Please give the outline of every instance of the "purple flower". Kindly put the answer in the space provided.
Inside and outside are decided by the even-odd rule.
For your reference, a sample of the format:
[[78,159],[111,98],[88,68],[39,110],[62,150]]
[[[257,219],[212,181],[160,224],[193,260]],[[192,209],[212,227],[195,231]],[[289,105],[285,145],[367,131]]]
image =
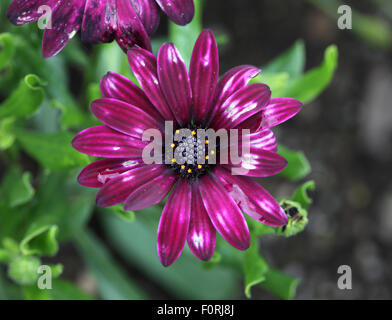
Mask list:
[[[237,249],[244,250],[250,246],[249,231],[243,213],[267,225],[278,226],[286,224],[288,218],[275,199],[250,177],[264,177],[276,174],[285,168],[286,160],[278,154],[276,140],[270,128],[294,116],[301,108],[301,102],[288,98],[270,98],[271,94],[268,86],[257,83],[248,85],[248,81],[261,71],[256,67],[245,65],[231,69],[218,80],[219,68],[218,47],[211,31],[203,31],[195,45],[188,74],[185,64],[175,46],[167,43],[160,48],[157,59],[149,51],[139,48],[128,50],[129,63],[142,89],[121,75],[109,72],[101,81],[101,90],[104,98],[94,101],[91,106],[94,114],[104,125],[85,129],[73,139],[73,147],[82,153],[105,158],[92,163],[82,170],[78,178],[80,184],[89,187],[100,188],[97,197],[97,205],[105,207],[124,202],[124,210],[140,210],[159,203],[170,192],[160,220],[158,232],[158,253],[162,264],[169,267],[179,256],[186,241],[195,256],[202,260],[210,260],[215,249],[216,231],[228,242]],[[146,164],[142,159],[142,151],[149,142],[141,140],[144,131],[153,127],[163,132],[164,120],[174,121],[174,131],[183,128],[194,130],[201,128],[223,129],[249,128],[251,165],[247,164],[247,176],[232,175],[231,170],[244,164],[221,163],[200,165],[192,164],[180,165],[174,160],[168,164]],[[187,147],[199,149],[201,142],[191,136],[189,141],[184,142]]]
[[125,51],[136,44],[141,47],[151,51],[151,44],[148,36],[154,33],[158,27],[160,19],[159,7],[177,24],[184,25],[190,22],[194,15],[194,5],[193,0],[13,0],[7,11],[7,16],[14,25],[21,25],[39,20],[45,12],[41,6],[48,6],[51,10],[51,28],[45,28],[42,49],[44,58],[53,56],[60,52],[72,37],[81,29],[82,41],[89,43],[108,42],[116,40],[121,47]]

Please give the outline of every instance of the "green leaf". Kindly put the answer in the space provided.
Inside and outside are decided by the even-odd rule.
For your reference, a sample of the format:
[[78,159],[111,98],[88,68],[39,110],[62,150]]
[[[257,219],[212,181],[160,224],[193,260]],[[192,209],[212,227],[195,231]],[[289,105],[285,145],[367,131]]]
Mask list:
[[296,291],[297,287],[300,283],[300,279],[290,276],[280,271],[275,269],[269,268],[265,274],[265,280],[261,284],[261,286],[270,292],[283,299],[289,300],[294,298]]
[[18,118],[25,118],[30,116],[36,112],[41,105],[43,101],[45,96],[45,92],[42,88],[43,83],[38,76],[31,74],[26,76],[19,84],[18,88],[16,88],[8,98],[7,100],[0,104],[0,118],[10,117],[10,116]]
[[11,117],[9,117],[4,119],[0,120],[0,150],[5,150],[11,147],[15,141],[15,137],[12,131],[15,120],[15,118]]
[[293,46],[285,52],[267,64],[266,66],[262,67],[263,74],[274,73],[288,73],[290,78],[296,78],[300,76],[304,72],[305,62],[305,48],[303,40],[297,40]]
[[61,132],[53,134],[45,134],[37,132],[31,132],[19,130],[15,133],[18,141],[29,155],[40,163],[45,168],[53,170],[58,170],[84,166],[90,163],[89,157],[73,149],[71,142],[73,138],[73,135],[67,132]]
[[314,191],[315,189],[315,182],[312,180],[306,182],[299,187],[295,192],[292,198],[293,201],[300,203],[303,208],[306,210],[313,201],[308,195],[308,191]]
[[311,171],[311,167],[306,157],[302,151],[294,151],[287,148],[281,145],[278,145],[278,153],[285,158],[288,162],[287,167],[279,174],[282,176],[290,180],[294,181],[299,180],[307,176]]
[[30,201],[33,197],[35,193],[35,191],[31,184],[32,180],[32,175],[28,172],[24,172],[20,180],[15,181],[15,183],[11,185],[9,204],[11,207],[15,207],[26,203]]
[[245,251],[244,256],[244,261],[243,270],[245,277],[245,294],[249,299],[251,296],[251,289],[252,287],[261,283],[265,280],[265,274],[268,270],[268,266],[264,258],[260,256],[259,249],[258,239],[256,237],[252,237],[252,242],[250,248]]
[[41,261],[37,258],[32,256],[18,256],[11,261],[8,267],[8,276],[17,283],[21,285],[31,285],[37,281],[38,277],[38,269],[41,265]]
[[102,298],[110,300],[145,299],[146,297],[142,291],[126,274],[116,263],[107,250],[93,234],[87,231],[78,233],[74,238],[74,241],[83,258],[94,276],[97,282]]
[[14,42],[13,42],[11,34],[7,33],[3,33],[1,34],[0,35],[0,71],[6,66],[12,58],[14,54],[15,50]]
[[7,207],[16,207],[24,204],[30,201],[33,197],[35,192],[31,184],[32,178],[31,174],[29,172],[21,173],[19,169],[15,167],[11,167],[8,171],[6,175],[3,179],[0,190],[1,197],[0,202],[6,203]]
[[77,127],[86,126],[94,122],[87,116],[85,112],[75,105],[71,104],[64,105],[58,101],[52,101],[52,106],[57,109],[61,110],[60,123],[63,129],[75,128]]
[[280,72],[282,73],[261,73],[257,76],[251,80],[251,83],[263,83],[269,86],[271,90],[272,96],[271,95],[272,98],[279,97],[283,95],[288,83],[289,79],[289,74],[284,72]]
[[25,236],[22,240],[20,244],[20,248],[22,253],[26,255],[30,255],[51,256],[56,254],[59,248],[57,240],[58,227],[54,225],[47,225],[41,226],[33,223],[33,224],[27,232]]
[[332,80],[334,74],[338,64],[338,48],[334,45],[330,45],[326,50],[324,56],[324,60],[322,64],[318,67],[311,70],[307,72],[302,76],[290,82],[287,87],[284,96],[295,98],[301,101],[305,104],[310,102],[323,92],[325,88],[329,85]]
[[8,250],[2,249],[0,247],[0,263],[9,263],[11,259],[12,255]]
[[119,204],[120,205],[113,206],[105,209],[105,211],[110,211],[112,212],[123,220],[127,222],[132,222],[136,219],[135,214],[133,211],[124,211],[123,209],[123,205]]
[[203,0],[195,1],[195,15],[191,23],[185,26],[180,26],[170,21],[169,24],[169,36],[170,42],[174,43],[179,51],[186,64],[189,66],[191,58],[194,45],[203,28],[202,26]]
[[65,280],[59,279],[53,279],[52,284],[52,289],[40,289],[37,285],[23,286],[23,293],[26,300],[92,300],[93,298],[89,295],[81,290],[71,283]]

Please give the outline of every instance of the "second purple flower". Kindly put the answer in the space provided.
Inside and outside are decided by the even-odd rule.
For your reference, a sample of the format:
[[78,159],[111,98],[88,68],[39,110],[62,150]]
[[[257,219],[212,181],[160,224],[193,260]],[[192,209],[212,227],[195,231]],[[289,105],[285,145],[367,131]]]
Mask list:
[[160,21],[160,12],[159,7],[177,24],[184,25],[190,22],[194,15],[194,5],[193,0],[13,0],[7,11],[7,16],[14,25],[21,25],[39,20],[43,16],[42,6],[48,6],[51,11],[51,27],[44,30],[42,50],[45,58],[53,56],[60,52],[72,37],[81,29],[82,41],[89,43],[108,42],[116,40],[123,50],[127,51],[132,46],[137,45],[148,50],[152,50],[149,38],[157,29]]

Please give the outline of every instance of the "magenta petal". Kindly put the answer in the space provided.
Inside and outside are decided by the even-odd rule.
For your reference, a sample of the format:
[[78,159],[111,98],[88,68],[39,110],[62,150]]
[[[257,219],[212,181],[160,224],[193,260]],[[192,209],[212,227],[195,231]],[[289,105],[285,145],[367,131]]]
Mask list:
[[143,24],[148,34],[151,35],[155,33],[159,25],[160,19],[160,13],[159,8],[154,0],[130,0],[134,8],[136,13]]
[[215,173],[216,175],[223,184],[230,195],[238,205],[242,211],[251,217],[265,224],[276,227],[284,225],[287,223],[287,216],[276,200],[263,188],[257,183],[250,178],[246,177],[236,176],[231,175],[227,170],[217,167],[216,166]]
[[244,65],[233,68],[224,74],[219,81],[217,87],[214,101],[215,109],[216,114],[218,115],[222,112],[221,108],[225,101],[233,94],[247,85],[250,79],[254,77],[262,71],[254,66],[247,65]]
[[222,112],[214,118],[213,126],[216,130],[222,128],[230,129],[238,126],[252,116],[260,112],[264,106],[270,100],[271,92],[267,85],[256,83],[244,87],[233,94],[225,101],[221,108]]
[[213,106],[213,100],[217,84],[217,80],[219,75],[219,60],[217,44],[213,34],[211,31],[206,30],[201,33],[194,47],[190,65],[190,75],[193,99],[193,116],[196,123],[201,124],[206,122],[210,119]]
[[189,123],[190,119],[191,94],[192,96],[190,82],[186,66],[176,47],[172,44],[165,43],[161,47],[158,54],[158,73],[160,86],[168,104],[170,107],[176,119],[181,126],[184,126]]
[[148,99],[144,92],[135,84],[131,81],[125,77],[119,74],[113,72],[109,72],[101,79],[100,86],[101,92],[104,98],[114,98],[131,104],[140,108],[153,117],[160,121],[164,120],[162,118],[155,108]]
[[144,165],[144,166],[133,169],[122,174],[104,184],[98,193],[96,201],[98,206],[105,207],[112,206],[125,201],[132,192],[141,186],[142,186],[163,173],[167,168],[162,165]]
[[163,129],[163,124],[158,123],[153,117],[139,108],[127,103],[111,98],[102,98],[104,99],[99,99],[92,102],[91,107],[92,111],[97,118],[109,127],[117,131],[141,140],[145,131],[149,129]]
[[281,123],[286,121],[296,115],[300,111],[302,107],[302,103],[298,100],[291,98],[275,98],[270,100],[270,101],[263,109],[262,115],[261,128],[267,128],[275,126]]
[[82,25],[81,32],[82,41],[90,43],[107,42],[111,42],[114,38],[115,30],[117,26],[117,22],[116,3],[110,0],[86,0],[86,5],[85,7]]
[[116,1],[117,7],[117,17],[116,40],[120,46],[125,52],[136,44],[137,45],[147,50],[152,51],[150,40],[146,31],[141,21],[135,11],[129,0],[111,0]]
[[277,152],[277,143],[276,138],[272,130],[268,129],[264,129],[255,133],[252,133],[249,135],[252,148],[257,149],[261,149],[274,152]]
[[99,126],[86,129],[77,134],[72,141],[72,146],[80,152],[94,156],[112,158],[121,158],[138,159],[142,158],[142,154],[143,150],[147,144],[139,139],[120,133],[105,126]]
[[157,72],[157,61],[155,57],[149,52],[140,48],[134,48],[128,51],[128,59],[132,70],[144,91],[147,96],[154,106],[158,110],[165,120],[169,121],[170,120],[174,121],[175,119],[168,105],[160,87]]
[[[242,134],[240,131],[237,139],[231,139],[228,147],[227,148],[229,153],[231,146],[238,146],[237,149],[241,155],[243,149],[245,149],[245,144],[247,144],[251,154],[253,150],[264,150],[271,151],[277,153],[277,143],[276,138],[271,129],[265,129],[254,133],[246,134]],[[222,150],[226,151],[226,148],[222,148]]]
[[133,191],[128,197],[125,202],[124,207],[125,210],[133,211],[140,210],[150,207],[158,203],[163,200],[165,196],[169,193],[174,184],[176,180],[177,175],[169,168],[160,175],[149,181]]
[[213,255],[215,249],[216,241],[216,231],[212,223],[204,206],[203,201],[201,197],[198,184],[194,183],[192,186],[192,205],[190,222],[189,229],[187,236],[187,240],[189,248],[194,254],[198,258],[202,260],[206,261],[210,260]]
[[277,153],[258,148],[251,145],[249,153],[245,153],[241,155],[243,160],[239,164],[230,163],[221,165],[229,169],[236,168],[236,175],[241,175],[257,177],[266,177],[274,175],[282,171],[287,165],[286,159]]
[[177,24],[181,25],[185,25],[192,21],[194,14],[194,5],[193,0],[156,0],[156,1],[164,12],[168,15],[171,20]]
[[45,29],[42,44],[42,50],[44,58],[48,58],[53,56],[60,52],[81,27],[82,19],[84,10],[85,0],[70,0],[61,2],[52,13],[52,29]]
[[200,190],[204,205],[215,228],[228,243],[240,250],[246,250],[250,245],[250,241],[249,230],[245,219],[237,205],[228,193],[221,182],[212,174],[202,176]]
[[98,188],[102,187],[106,183],[112,179],[125,172],[138,167],[139,167],[145,164],[140,160],[117,159],[102,159],[94,162],[85,167],[80,173],[78,177],[78,182],[82,185],[87,187]]
[[53,12],[59,3],[59,0],[13,0],[7,10],[6,15],[11,22],[16,25],[22,25],[28,23],[34,22],[41,18],[44,12],[39,13],[39,7],[45,5],[49,6]]
[[167,267],[176,261],[183,249],[186,239],[189,226],[191,211],[191,187],[186,179],[182,179],[177,182],[170,195],[162,213],[160,220],[158,229],[157,244],[158,255],[163,266]]

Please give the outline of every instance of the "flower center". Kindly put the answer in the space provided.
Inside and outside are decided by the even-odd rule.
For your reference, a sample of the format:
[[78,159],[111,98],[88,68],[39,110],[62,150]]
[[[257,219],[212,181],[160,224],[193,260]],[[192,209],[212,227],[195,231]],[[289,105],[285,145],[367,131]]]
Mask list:
[[[170,165],[181,177],[192,179],[196,178],[207,173],[212,165],[209,161],[211,155],[215,155],[215,150],[209,150],[209,141],[207,137],[198,137],[196,130],[192,130],[191,135],[183,136],[172,143],[171,147],[173,151],[173,156]],[[175,134],[179,134],[181,130],[176,130]]]

